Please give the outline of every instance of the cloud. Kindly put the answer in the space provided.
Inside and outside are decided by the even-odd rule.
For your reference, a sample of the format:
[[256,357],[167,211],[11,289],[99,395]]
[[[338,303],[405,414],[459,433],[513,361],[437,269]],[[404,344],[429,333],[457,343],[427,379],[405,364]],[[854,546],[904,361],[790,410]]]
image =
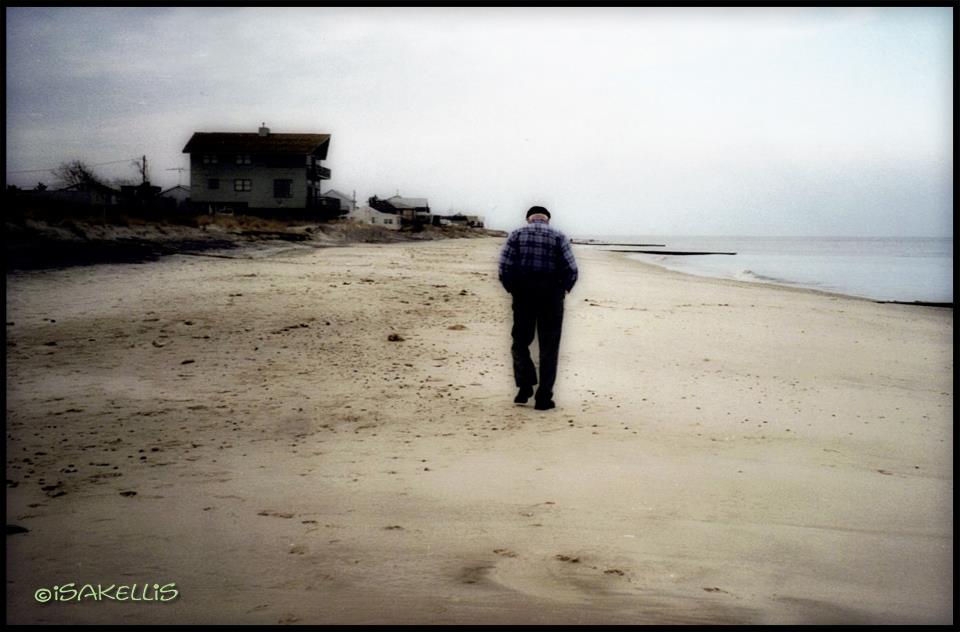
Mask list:
[[[907,179],[917,165],[952,164],[952,13],[948,10],[809,8],[616,8],[398,7],[358,8],[260,7],[90,8],[8,9],[8,170],[31,167],[62,151],[85,151],[93,162],[146,153],[155,164],[182,165],[182,146],[194,131],[254,131],[262,120],[275,131],[319,131],[333,134],[328,164],[335,175],[329,186],[366,196],[404,191],[442,205],[490,215],[493,223],[513,223],[515,212],[533,198],[548,199],[579,229],[608,226],[690,231],[709,227],[750,232],[774,225],[790,230],[802,225],[797,212],[815,189],[844,201],[848,226],[868,226],[884,200],[851,178],[880,164],[900,165],[888,173]],[[935,169],[927,179],[904,181],[903,190],[929,201],[915,221],[904,216],[900,227],[934,225],[953,208],[928,193],[953,181],[947,172]]]

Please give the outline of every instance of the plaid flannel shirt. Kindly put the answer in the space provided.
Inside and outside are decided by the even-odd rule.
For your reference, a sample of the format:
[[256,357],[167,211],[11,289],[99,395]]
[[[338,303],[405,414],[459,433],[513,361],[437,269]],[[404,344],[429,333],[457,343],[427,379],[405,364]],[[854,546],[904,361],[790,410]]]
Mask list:
[[500,255],[499,264],[499,278],[506,291],[512,291],[518,283],[528,279],[547,280],[554,281],[566,291],[570,291],[578,279],[578,268],[572,252],[569,239],[561,232],[551,227],[545,221],[535,220],[525,226],[515,230],[509,235]]

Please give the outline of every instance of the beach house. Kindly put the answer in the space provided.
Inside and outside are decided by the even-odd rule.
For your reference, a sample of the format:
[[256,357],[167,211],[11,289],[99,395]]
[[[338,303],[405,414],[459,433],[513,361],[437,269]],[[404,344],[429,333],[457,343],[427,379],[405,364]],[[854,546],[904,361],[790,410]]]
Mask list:
[[376,196],[369,198],[368,202],[371,207],[384,213],[396,214],[400,218],[402,225],[418,227],[431,223],[432,217],[427,198],[411,198],[403,197],[398,194],[389,198],[381,199]]
[[468,227],[484,228],[484,220],[482,216],[474,215],[467,215],[459,213],[448,215],[433,215],[433,225],[437,226],[452,225],[456,225]]
[[172,200],[173,206],[178,207],[186,205],[190,200],[191,191],[190,188],[179,184],[158,193],[160,197],[165,199]]
[[401,226],[401,218],[396,214],[382,212],[368,206],[364,206],[352,210],[346,215],[346,219],[360,223],[364,223],[383,227],[390,230],[400,230]]
[[357,206],[355,194],[351,197],[334,189],[330,189],[322,194],[324,198],[332,198],[338,200],[341,210],[348,213],[351,211],[356,210]]
[[117,204],[120,196],[119,192],[109,186],[93,180],[83,181],[57,190],[51,191],[46,190],[40,191],[37,197],[59,203],[87,206],[112,206]]
[[259,212],[278,215],[333,216],[341,214],[339,200],[326,198],[320,194],[320,181],[330,179],[331,171],[320,163],[326,159],[331,135],[316,133],[273,133],[264,125],[256,133],[195,132],[182,151],[190,155],[191,199],[193,204],[211,211],[224,210]]

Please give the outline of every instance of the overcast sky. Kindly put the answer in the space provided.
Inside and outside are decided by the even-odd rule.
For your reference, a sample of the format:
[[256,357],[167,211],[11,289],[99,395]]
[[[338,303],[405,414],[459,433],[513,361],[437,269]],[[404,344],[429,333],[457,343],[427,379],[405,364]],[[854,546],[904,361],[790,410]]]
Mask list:
[[182,149],[194,131],[255,132],[262,121],[274,132],[330,133],[329,186],[365,201],[370,195],[426,197],[435,212],[461,211],[483,215],[493,228],[515,228],[531,204],[548,206],[557,226],[573,235],[733,235],[950,236],[953,228],[953,28],[952,8],[599,9],[549,8],[55,8],[6,8],[7,73],[6,170],[8,183],[31,186],[53,180],[48,172],[13,173],[51,167],[76,157],[96,167],[107,178],[138,178],[128,160],[146,153],[154,185],[189,184],[188,159]]

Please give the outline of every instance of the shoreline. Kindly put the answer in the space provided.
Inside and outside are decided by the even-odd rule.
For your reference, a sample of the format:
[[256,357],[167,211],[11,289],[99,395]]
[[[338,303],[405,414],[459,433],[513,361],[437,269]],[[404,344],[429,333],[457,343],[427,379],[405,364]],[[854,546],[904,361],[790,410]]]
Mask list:
[[[108,222],[104,224],[90,219],[32,220],[27,217],[7,219],[6,247],[6,271],[55,269],[104,263],[146,263],[175,254],[231,258],[223,252],[235,252],[240,257],[255,253],[259,256],[283,249],[297,250],[297,243],[306,248],[345,246],[360,243],[389,243],[456,238],[505,237],[508,232],[484,229],[449,228],[439,229],[432,227],[421,233],[402,232],[341,220],[319,223],[274,220],[253,216],[199,216],[185,223],[145,220],[126,217],[122,223]],[[630,259],[666,270],[697,277],[804,290],[871,301],[878,303],[953,309],[953,301],[883,299],[837,290],[827,290],[801,283],[761,278],[746,280],[723,274],[700,273],[658,262]],[[606,250],[600,252],[703,255],[732,255],[732,252]],[[573,239],[572,244],[583,247],[652,245]],[[766,238],[743,237],[748,240],[765,239],[796,239],[791,237]],[[685,239],[727,239],[700,236]]]
[[[7,274],[7,522],[28,530],[8,536],[8,623],[350,623],[893,624],[952,622],[952,312],[825,294],[816,290],[698,277],[600,251],[575,250],[582,276],[567,301],[554,411],[514,405],[509,346],[509,299],[495,279],[500,238],[353,245],[240,259],[173,255],[144,265],[102,265]],[[181,597],[166,604],[35,603],[33,591],[67,582],[175,582]]]
[[831,237],[671,236],[660,235],[619,239],[618,244],[625,245],[630,241],[661,244],[674,252],[714,254],[735,253],[741,256],[669,257],[659,248],[633,256],[679,271],[702,276],[804,287],[883,301],[914,302],[940,306],[955,302],[952,290],[952,241],[950,237],[844,238]]
[[[625,259],[674,273],[706,279],[772,287],[781,289],[807,291],[829,296],[836,296],[859,300],[863,300],[881,304],[893,304],[945,308],[953,308],[955,302],[916,300],[883,300],[860,295],[846,293],[839,291],[826,290],[798,283],[773,281],[768,279],[745,280],[728,276],[714,275],[703,273],[697,273],[651,261],[632,259],[625,257],[632,251],[618,250],[610,250],[606,252],[614,252],[623,255]],[[704,253],[708,254],[724,254],[722,253]]]

